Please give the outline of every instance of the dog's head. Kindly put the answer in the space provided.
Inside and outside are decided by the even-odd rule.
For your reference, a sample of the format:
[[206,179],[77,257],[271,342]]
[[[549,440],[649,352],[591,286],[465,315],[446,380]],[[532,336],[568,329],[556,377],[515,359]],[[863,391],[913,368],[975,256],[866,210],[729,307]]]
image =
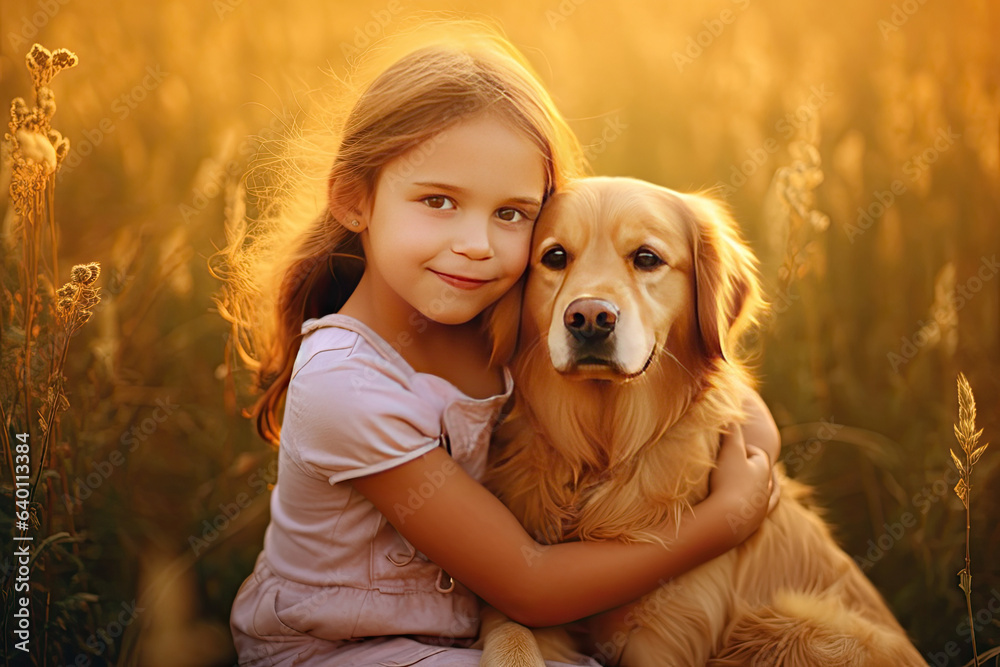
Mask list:
[[494,340],[494,360],[509,361],[516,345],[522,346],[535,363],[543,360],[533,355],[546,349],[553,369],[570,379],[623,381],[640,376],[654,364],[676,364],[691,374],[714,364],[734,361],[735,345],[740,333],[753,322],[762,305],[755,260],[724,207],[706,196],[682,194],[635,179],[597,177],[575,181],[548,200],[534,230],[529,270],[524,286],[520,319],[517,311],[522,285],[505,296],[492,312],[490,325]]

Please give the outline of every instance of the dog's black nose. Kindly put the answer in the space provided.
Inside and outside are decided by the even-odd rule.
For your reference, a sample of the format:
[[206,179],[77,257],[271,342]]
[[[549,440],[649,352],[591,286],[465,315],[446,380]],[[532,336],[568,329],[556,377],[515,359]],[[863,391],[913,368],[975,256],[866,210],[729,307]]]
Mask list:
[[564,323],[569,332],[581,343],[599,341],[608,337],[614,330],[619,314],[618,308],[613,304],[605,300],[590,298],[579,298],[570,303],[564,314]]

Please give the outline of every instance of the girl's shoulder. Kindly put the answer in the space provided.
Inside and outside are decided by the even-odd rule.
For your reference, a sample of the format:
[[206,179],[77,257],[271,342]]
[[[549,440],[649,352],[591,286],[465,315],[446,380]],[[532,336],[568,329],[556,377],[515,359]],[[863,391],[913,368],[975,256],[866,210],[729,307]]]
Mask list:
[[371,379],[376,375],[383,375],[404,386],[408,386],[416,372],[395,349],[364,323],[350,316],[332,313],[319,318],[310,318],[302,324],[303,339],[293,369],[293,378],[308,365],[315,369],[319,366],[344,374],[362,372]]
[[426,452],[439,444],[442,431],[442,417],[447,401],[424,377],[415,373],[391,347],[358,321],[342,315],[327,315],[303,323],[303,338],[289,384],[281,435],[282,444],[302,467],[334,483],[387,468]]
[[[512,391],[512,378],[505,368],[506,392],[487,399],[473,399],[462,394],[453,384],[435,375],[415,371],[394,348],[363,323],[348,316],[333,314],[303,322],[303,338],[288,389],[281,442],[304,468],[334,483],[394,466],[423,454],[442,443],[446,424],[453,434],[479,433],[488,438],[488,428]],[[453,455],[468,458],[474,448],[471,437],[460,437],[455,442],[465,449],[453,450]]]
[[412,409],[419,406],[438,413],[451,403],[463,403],[468,410],[477,411],[500,405],[510,397],[514,385],[509,369],[504,368],[504,392],[485,398],[473,398],[465,394],[452,382],[437,375],[416,371],[393,346],[363,322],[350,316],[334,313],[318,318],[311,318],[303,323],[302,329],[304,336],[294,363],[289,389],[290,394],[338,394],[355,400],[360,409],[376,409],[376,406],[406,404]]

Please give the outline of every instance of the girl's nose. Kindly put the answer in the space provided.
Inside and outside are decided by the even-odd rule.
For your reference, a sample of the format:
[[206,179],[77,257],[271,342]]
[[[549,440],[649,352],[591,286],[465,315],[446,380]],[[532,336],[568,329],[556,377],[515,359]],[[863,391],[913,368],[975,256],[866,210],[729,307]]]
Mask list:
[[488,222],[481,219],[477,216],[471,216],[459,225],[452,243],[452,249],[455,253],[463,255],[475,260],[488,259],[494,255],[488,232]]

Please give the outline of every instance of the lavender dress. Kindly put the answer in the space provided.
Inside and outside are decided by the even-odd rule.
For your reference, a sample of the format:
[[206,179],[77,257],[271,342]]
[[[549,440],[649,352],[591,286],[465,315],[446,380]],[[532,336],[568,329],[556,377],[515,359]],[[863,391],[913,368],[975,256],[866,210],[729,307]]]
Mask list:
[[[416,372],[391,345],[363,323],[347,315],[333,314],[306,320],[286,399],[279,454],[279,475],[271,497],[271,518],[255,568],[238,591],[231,613],[231,628],[241,665],[374,665],[399,666],[478,665],[481,651],[470,649],[480,626],[477,597],[410,545],[369,501],[345,481],[400,465],[443,445],[452,458],[419,487],[400,516],[413,509],[459,466],[476,480],[483,476],[491,431],[512,390],[512,378],[505,368],[505,392],[485,399],[469,398],[451,383],[435,375]],[[578,664],[598,666],[594,658],[581,658]]]

